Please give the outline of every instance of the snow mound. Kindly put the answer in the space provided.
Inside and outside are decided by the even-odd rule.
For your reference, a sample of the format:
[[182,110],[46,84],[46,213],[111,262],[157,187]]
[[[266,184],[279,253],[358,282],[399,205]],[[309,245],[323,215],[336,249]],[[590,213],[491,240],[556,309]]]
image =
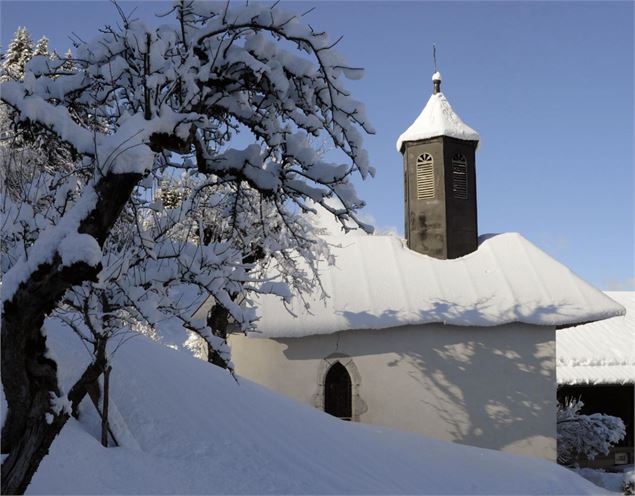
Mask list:
[[443,93],[438,93],[430,96],[429,100],[419,116],[413,123],[398,139],[396,145],[397,151],[401,152],[403,146],[405,142],[422,140],[440,136],[446,136],[463,140],[472,141],[480,141],[479,134],[473,129],[463,122],[453,109]]
[[[242,379],[236,382],[224,371],[181,352],[169,349],[140,337],[129,341],[114,355],[111,379],[112,404],[117,413],[116,431],[122,442],[119,448],[102,448],[91,432],[87,405],[83,405],[84,421],[71,420],[54,443],[28,489],[29,494],[409,494],[599,494],[598,488],[570,471],[549,462],[453,444],[387,429],[344,422]],[[49,331],[49,341],[64,364],[69,358],[72,366],[60,371],[67,378],[81,354],[81,346],[74,336],[61,329]]]

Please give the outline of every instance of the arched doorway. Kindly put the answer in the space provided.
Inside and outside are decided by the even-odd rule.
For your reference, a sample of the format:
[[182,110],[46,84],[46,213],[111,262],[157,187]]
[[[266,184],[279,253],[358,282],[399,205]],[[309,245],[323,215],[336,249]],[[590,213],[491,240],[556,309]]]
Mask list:
[[328,371],[325,378],[324,389],[324,409],[326,413],[342,419],[350,421],[352,418],[352,383],[350,375],[344,366],[339,362],[335,362]]

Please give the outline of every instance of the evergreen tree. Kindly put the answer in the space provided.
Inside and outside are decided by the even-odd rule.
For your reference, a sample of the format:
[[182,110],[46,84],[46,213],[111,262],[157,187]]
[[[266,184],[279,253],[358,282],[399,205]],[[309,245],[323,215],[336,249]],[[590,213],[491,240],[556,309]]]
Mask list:
[[23,78],[25,65],[32,56],[34,49],[33,43],[29,34],[25,27],[19,27],[10,43],[3,62],[3,76],[10,79],[19,80]]
[[33,56],[36,56],[40,55],[50,57],[51,55],[49,51],[48,44],[49,40],[46,36],[42,36],[38,41],[35,47],[33,54]]
[[74,72],[75,68],[75,65],[73,61],[73,56],[72,52],[69,48],[64,55],[64,59],[65,61],[63,65],[61,67],[62,71],[69,72]]
[[[40,171],[58,169],[65,170],[71,161],[71,152],[68,146],[60,141],[42,126],[34,123],[16,123],[14,119],[15,112],[4,103],[0,103],[0,158],[13,157],[20,154],[20,160],[12,160],[13,164],[20,164],[20,173],[13,172],[6,178],[0,176],[0,180],[6,181],[8,189],[13,188],[12,179],[17,177],[21,180],[36,170]],[[26,64],[36,55],[52,58],[55,54],[50,52],[48,45],[49,40],[46,36],[42,36],[34,47],[30,35],[25,27],[19,27],[10,43],[7,51],[3,57],[0,81],[20,80],[24,78]]]

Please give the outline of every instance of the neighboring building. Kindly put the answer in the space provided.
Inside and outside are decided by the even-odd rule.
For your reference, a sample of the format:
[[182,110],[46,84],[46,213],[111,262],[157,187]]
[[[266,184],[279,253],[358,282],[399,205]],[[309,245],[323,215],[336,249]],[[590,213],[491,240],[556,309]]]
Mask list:
[[248,336],[231,335],[230,342],[237,374],[342,418],[416,432],[441,439],[555,460],[556,376],[555,328],[620,316],[625,309],[520,236],[512,233],[479,238],[477,231],[475,153],[480,136],[455,114],[440,90],[441,79],[438,73],[433,76],[434,92],[418,119],[398,140],[397,147],[404,155],[407,247],[395,236],[348,235],[328,238],[337,263],[318,267],[327,298],[309,294],[306,303],[297,299],[287,306],[275,297],[264,296],[259,300],[257,330]]
[[607,292],[608,296],[626,308],[626,315],[561,330],[557,334],[557,364],[558,398],[561,402],[568,398],[580,398],[584,403],[583,414],[602,413],[621,417],[626,425],[626,437],[605,456],[600,456],[592,461],[579,461],[584,465],[603,468],[634,463],[634,425],[635,421],[634,404],[635,369],[635,292]]

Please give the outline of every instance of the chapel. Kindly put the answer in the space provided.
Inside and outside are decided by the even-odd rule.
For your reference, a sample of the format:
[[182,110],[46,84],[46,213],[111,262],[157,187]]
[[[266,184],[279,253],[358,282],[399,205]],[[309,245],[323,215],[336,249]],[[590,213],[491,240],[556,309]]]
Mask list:
[[233,334],[228,338],[237,374],[344,420],[418,433],[443,440],[556,460],[556,332],[563,328],[623,315],[624,308],[517,233],[479,236],[477,231],[476,156],[480,136],[460,119],[441,90],[441,76],[437,71],[432,78],[432,93],[417,119],[399,137],[395,147],[403,155],[405,196],[405,240],[394,236],[332,233],[324,237],[332,248],[335,264],[322,263],[317,267],[327,299],[317,294],[294,299],[290,304],[268,294],[257,299],[257,328],[247,335]]

